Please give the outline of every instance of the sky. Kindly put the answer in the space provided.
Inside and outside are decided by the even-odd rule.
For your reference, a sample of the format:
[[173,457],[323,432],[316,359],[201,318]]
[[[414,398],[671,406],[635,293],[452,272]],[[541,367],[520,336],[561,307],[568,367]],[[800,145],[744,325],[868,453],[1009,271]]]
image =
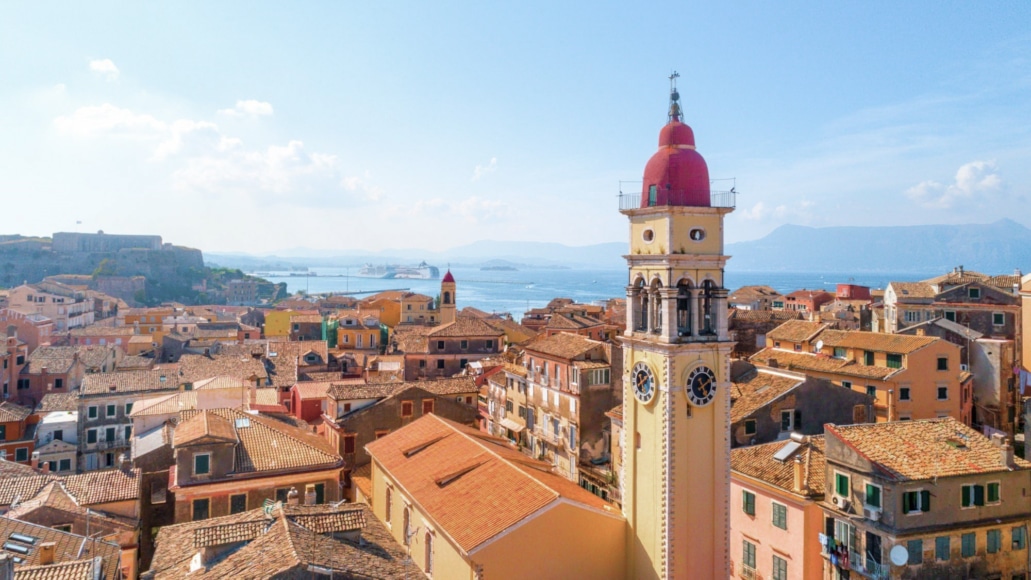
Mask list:
[[1031,227],[1031,2],[920,2],[813,3],[785,2],[527,2],[352,2],[0,3],[0,199],[6,214],[0,234],[47,235],[59,230],[160,235],[168,242],[210,251],[268,254],[304,248],[324,250],[445,249],[481,240],[550,241],[575,246],[626,240],[626,218],[617,212],[619,190],[635,191],[667,116],[670,72],[678,71],[682,106],[713,178],[729,179],[739,193],[737,208],[727,219],[727,242],[755,239],[786,223],[815,226],[986,223],[1008,217]]

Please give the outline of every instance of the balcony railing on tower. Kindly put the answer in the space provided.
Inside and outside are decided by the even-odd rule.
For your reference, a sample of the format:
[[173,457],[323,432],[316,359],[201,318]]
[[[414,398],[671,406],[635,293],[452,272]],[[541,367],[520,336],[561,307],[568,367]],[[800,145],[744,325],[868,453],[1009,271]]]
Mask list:
[[[620,211],[638,209],[645,207],[658,207],[664,205],[688,205],[687,201],[698,197],[690,192],[667,193],[662,203],[658,203],[658,198],[651,200],[642,206],[642,193],[639,192],[642,182],[620,182],[619,205]],[[710,190],[710,207],[725,208],[736,208],[736,187],[728,190]],[[631,193],[624,192],[629,190]]]

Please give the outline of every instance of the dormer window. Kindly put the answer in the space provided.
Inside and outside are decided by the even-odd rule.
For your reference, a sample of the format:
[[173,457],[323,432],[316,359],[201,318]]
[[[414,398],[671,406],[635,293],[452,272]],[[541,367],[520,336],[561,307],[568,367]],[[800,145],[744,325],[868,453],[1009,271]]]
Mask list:
[[210,472],[210,453],[204,453],[202,454],[196,454],[193,456],[194,464],[193,474],[196,476],[203,475],[208,475]]

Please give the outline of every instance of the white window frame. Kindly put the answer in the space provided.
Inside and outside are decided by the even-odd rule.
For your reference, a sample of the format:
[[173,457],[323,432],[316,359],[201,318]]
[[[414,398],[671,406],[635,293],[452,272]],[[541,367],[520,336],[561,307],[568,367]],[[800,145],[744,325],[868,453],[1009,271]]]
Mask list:
[[[871,480],[865,480],[863,491],[864,491],[863,498],[863,502],[864,508],[873,511],[879,511],[883,510],[884,498],[884,493],[883,486],[875,483]],[[875,487],[879,489],[879,494],[881,506],[874,506],[866,503],[867,494],[866,491],[866,486]]]
[[[992,314],[993,326],[1000,327],[1005,325],[1005,313],[1001,312],[993,312]],[[1002,316],[1002,323],[997,323],[995,322],[996,316]]]
[[87,412],[86,416],[87,420],[99,419],[99,407],[95,405],[91,405],[87,407]]
[[[834,469],[833,492],[833,496],[843,498],[841,499],[851,500],[851,493],[852,489],[851,474],[846,472],[842,472]],[[837,479],[838,475],[842,475],[848,479],[849,491],[849,496],[843,496],[838,493],[837,486]]]
[[[993,480],[985,483],[985,506],[994,505],[999,505],[1002,503],[1001,496],[1001,480]],[[999,493],[999,499],[993,502],[989,501],[989,486],[993,484],[998,485]]]
[[[919,489],[904,490],[902,491],[903,495],[903,502],[905,502],[905,494],[910,493],[915,493],[918,500],[919,509],[903,514],[907,516],[921,515],[930,512],[926,507],[922,505],[922,493],[926,488],[917,488]],[[986,499],[987,497],[987,489],[986,491]]]
[[[795,409],[782,409],[781,412],[781,418],[778,426],[779,432],[784,433],[792,432],[795,428],[794,421],[794,413]],[[786,430],[783,429],[783,417],[786,412],[789,418],[789,428]]]

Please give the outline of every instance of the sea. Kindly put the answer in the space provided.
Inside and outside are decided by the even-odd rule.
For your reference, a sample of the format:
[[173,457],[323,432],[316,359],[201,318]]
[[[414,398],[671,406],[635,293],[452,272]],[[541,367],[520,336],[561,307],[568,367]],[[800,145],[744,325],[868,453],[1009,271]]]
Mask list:
[[[545,306],[552,298],[563,297],[582,303],[593,303],[616,297],[625,297],[628,273],[626,268],[600,269],[549,269],[521,268],[517,270],[482,270],[477,267],[451,267],[455,282],[458,308],[470,306],[487,312],[511,314],[517,321],[527,310]],[[385,290],[405,290],[436,297],[440,290],[440,280],[377,279],[354,276],[358,268],[312,267],[307,275],[303,272],[262,272],[260,276],[274,283],[285,282],[289,292],[348,294],[360,298]],[[782,293],[803,289],[835,291],[837,283],[850,283],[883,290],[890,281],[914,281],[928,278],[928,274],[900,273],[806,273],[737,271],[729,269],[725,272],[725,286],[731,290],[747,285],[767,285]]]

